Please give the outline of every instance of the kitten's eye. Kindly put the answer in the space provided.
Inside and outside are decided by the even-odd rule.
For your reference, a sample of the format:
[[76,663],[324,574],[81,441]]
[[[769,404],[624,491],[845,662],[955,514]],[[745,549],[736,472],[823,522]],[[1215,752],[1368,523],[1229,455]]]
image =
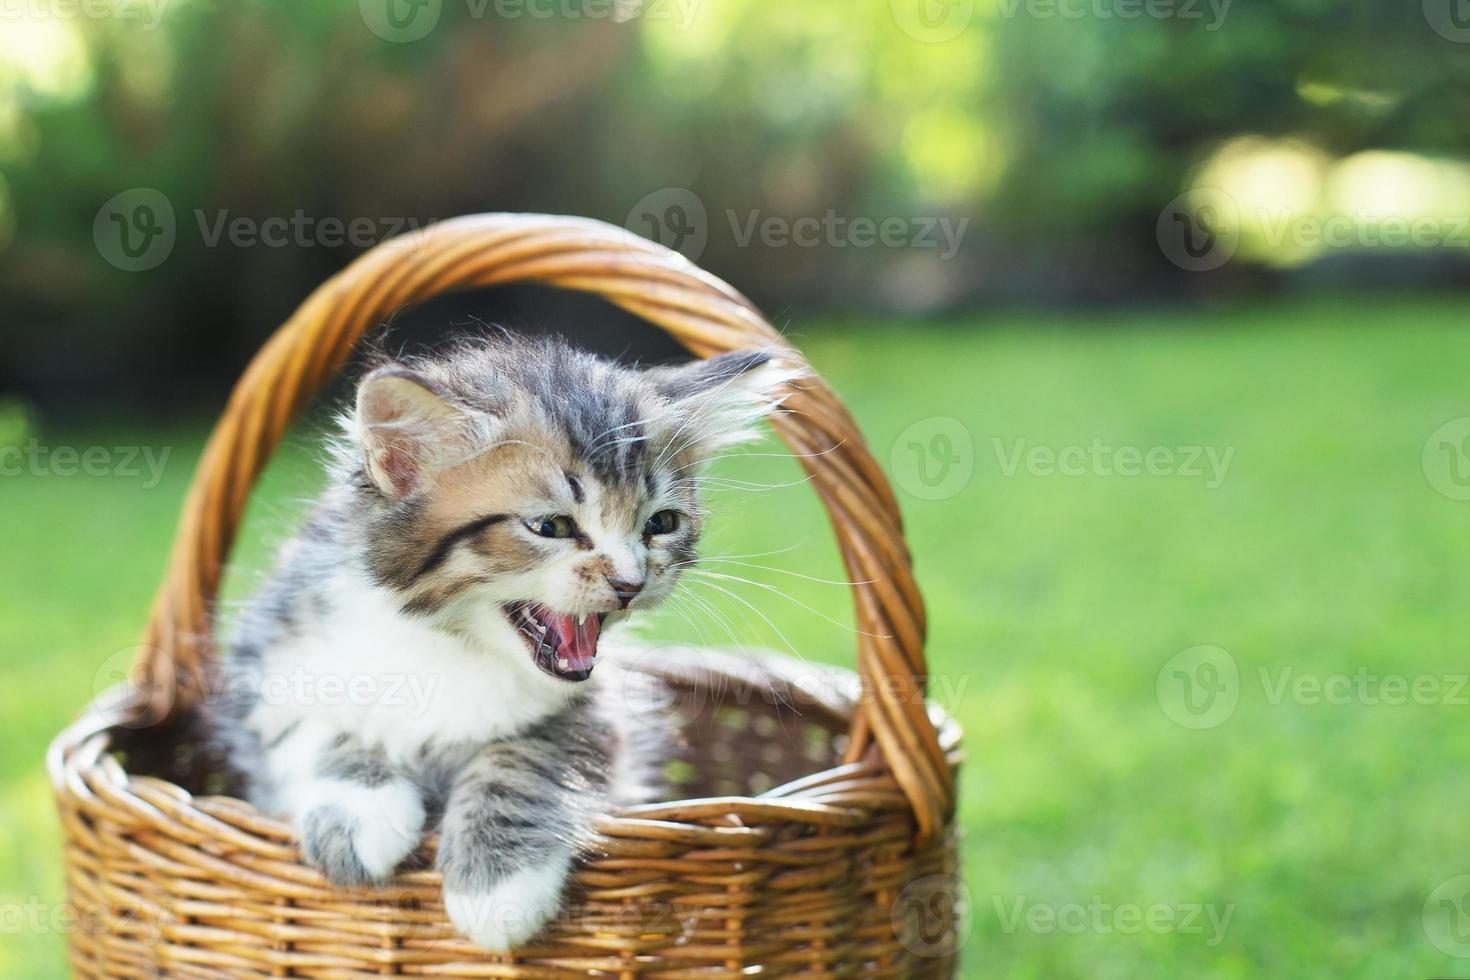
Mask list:
[[547,538],[570,538],[576,534],[576,525],[572,518],[564,515],[557,515],[548,517],[531,519],[526,521],[526,526],[534,533]]
[[678,512],[671,510],[663,510],[652,515],[645,524],[644,533],[648,535],[662,535],[672,533],[680,528],[681,522],[681,516]]

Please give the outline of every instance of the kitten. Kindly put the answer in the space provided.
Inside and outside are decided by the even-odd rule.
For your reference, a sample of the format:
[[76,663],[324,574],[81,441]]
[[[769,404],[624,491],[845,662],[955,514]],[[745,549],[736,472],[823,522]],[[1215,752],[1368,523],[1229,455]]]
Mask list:
[[556,912],[573,859],[599,815],[633,796],[645,762],[631,744],[622,681],[608,676],[600,652],[603,631],[667,597],[694,555],[703,520],[695,471],[714,451],[741,439],[794,375],[764,352],[735,352],[673,368],[630,369],[551,341],[504,338],[461,345],[445,355],[385,363],[362,379],[335,454],[328,489],[240,619],[211,713],[256,806],[295,820],[306,860],[339,886],[384,882],[437,825],[446,909],[457,928],[479,945],[501,951],[531,938]]

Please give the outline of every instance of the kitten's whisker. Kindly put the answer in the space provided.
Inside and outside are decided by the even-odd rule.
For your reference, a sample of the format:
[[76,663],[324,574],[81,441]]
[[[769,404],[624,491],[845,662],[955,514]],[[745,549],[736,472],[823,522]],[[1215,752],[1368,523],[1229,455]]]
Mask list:
[[672,468],[677,472],[720,460],[736,458],[771,458],[794,459],[808,459],[820,457],[834,452],[845,444],[845,439],[827,449],[810,453],[770,453],[738,452],[706,457],[696,462]]
[[696,580],[698,583],[714,589],[737,601],[762,619],[776,634],[792,655],[799,659],[804,659],[787,637],[766,614],[743,597],[717,583],[703,580]]
[[[588,456],[593,456],[604,448],[607,438],[619,430],[647,424],[653,420],[649,417],[611,427],[605,430],[594,439],[592,444],[586,451]],[[627,437],[647,441],[651,436],[644,435],[637,437]],[[621,444],[615,441],[606,445]]]
[[692,628],[697,635],[701,645],[707,645],[707,641],[703,630],[690,613],[686,605],[687,598],[679,594],[677,589],[669,593],[668,600],[670,610],[678,613],[680,618]]
[[826,579],[773,566],[756,563],[751,563],[723,557],[707,557],[695,560],[699,562],[717,562],[782,574],[803,579],[814,583],[848,587],[873,584],[874,580],[855,581],[835,580]]
[[[680,592],[676,589],[670,596],[697,608],[700,614],[698,617],[681,607],[685,620],[698,634],[701,645],[709,646],[704,630],[698,625],[701,619],[719,626],[731,643],[738,647],[743,645],[742,639],[738,636],[734,626],[724,614],[709,602],[687,590]],[[685,588],[681,582],[680,588]]]
[[702,597],[690,592],[686,590],[683,597],[697,607],[707,617],[720,627],[730,642],[738,647],[745,645],[745,639],[740,635],[732,621],[717,607]]
[[619,447],[636,443],[649,441],[651,437],[647,435],[640,435],[638,436],[632,436],[622,437],[600,445],[596,450],[589,451],[589,454],[594,454]]
[[594,451],[600,444],[603,439],[613,433],[623,429],[645,424],[651,420],[651,418],[643,418],[609,427],[596,436],[588,452]]
[[761,492],[803,485],[814,479],[814,475],[808,475],[800,479],[786,483],[762,484],[721,477],[696,477],[677,481],[672,485],[678,488],[689,487],[700,490],[710,489],[715,491],[734,490]]
[[870,633],[836,620],[776,587],[739,576],[699,569],[688,569],[689,574],[743,583],[771,592],[795,604],[828,622],[859,635],[877,639],[889,639],[892,635]]
[[[785,554],[798,550],[804,546],[804,542],[799,542],[786,547],[766,552],[720,556],[725,559],[742,559],[772,557]],[[680,566],[695,564],[702,560],[707,560],[707,557],[697,557],[689,561],[676,564]]]
[[[763,638],[757,624],[743,609],[730,610],[738,614],[742,625],[738,630],[733,620],[713,601],[689,591],[686,596],[696,603],[709,616],[719,621],[730,641],[731,649],[754,662],[758,662],[758,657],[752,656],[752,651],[769,645],[768,641]],[[795,652],[787,641],[787,649],[795,656]]]

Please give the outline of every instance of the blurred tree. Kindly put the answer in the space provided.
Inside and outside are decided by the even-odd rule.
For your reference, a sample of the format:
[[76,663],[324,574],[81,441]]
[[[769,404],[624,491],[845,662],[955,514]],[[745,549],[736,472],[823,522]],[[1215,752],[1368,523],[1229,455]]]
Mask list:
[[[1414,2],[1309,0],[814,0],[778,7],[749,0],[441,0],[391,10],[438,17],[423,32],[376,17],[377,1],[111,0],[112,17],[81,17],[57,0],[8,8],[0,40],[0,303],[4,313],[0,387],[55,392],[61,401],[119,397],[121,385],[148,403],[191,402],[226,378],[308,291],[373,240],[441,216],[487,209],[569,211],[629,224],[640,206],[699,222],[700,260],[778,315],[815,305],[929,311],[987,300],[1085,299],[1262,287],[1278,274],[1244,263],[1204,279],[1169,265],[1153,237],[1158,214],[1220,146],[1244,133],[1297,140],[1330,158],[1379,147],[1456,158],[1469,154],[1465,47]],[[173,246],[155,267],[127,272],[93,234],[108,201],[140,187],[160,192],[175,221]],[[957,248],[864,246],[850,230],[854,219],[902,221],[907,246],[947,221]],[[790,244],[791,223],[803,217],[822,224],[811,245]],[[665,204],[689,190],[703,217]],[[279,245],[260,242],[269,222],[289,227]]]

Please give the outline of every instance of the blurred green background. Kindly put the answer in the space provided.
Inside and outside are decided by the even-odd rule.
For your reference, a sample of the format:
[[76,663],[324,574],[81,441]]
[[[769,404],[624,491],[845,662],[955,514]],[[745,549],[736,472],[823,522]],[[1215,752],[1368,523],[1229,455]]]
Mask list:
[[[588,214],[673,246],[752,296],[846,398],[896,485],[931,614],[931,692],[965,724],[966,977],[1470,977],[1470,899],[1466,568],[1470,557],[1470,339],[1461,323],[1470,262],[1470,5],[1463,0],[807,0],[783,7],[746,0],[0,0],[0,823],[0,976],[64,977],[65,920],[54,815],[40,759],[51,736],[131,657],[202,439],[249,355],[313,287],[374,242],[465,211],[506,210]],[[721,468],[748,487],[719,492],[709,554],[738,557],[708,620],[664,614],[661,633],[851,663],[850,604],[839,568],[816,501],[774,443]],[[626,316],[532,288],[455,297],[406,314],[392,336],[425,341],[487,321],[563,332],[599,350],[658,359],[671,351]],[[244,596],[316,484],[317,430],[308,423],[283,448],[253,506],[229,594]]]

